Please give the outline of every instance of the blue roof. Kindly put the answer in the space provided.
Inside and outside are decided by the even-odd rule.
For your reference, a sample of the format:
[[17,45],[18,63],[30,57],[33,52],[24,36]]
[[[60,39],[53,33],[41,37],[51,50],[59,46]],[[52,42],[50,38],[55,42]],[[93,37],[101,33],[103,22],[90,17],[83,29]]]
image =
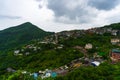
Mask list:
[[112,49],[112,52],[116,53],[120,53],[120,50],[116,49]]
[[39,73],[34,73],[33,76],[34,76],[34,80],[37,80],[38,74]]
[[56,72],[52,72],[51,77],[54,77],[52,78],[57,77],[57,73]]

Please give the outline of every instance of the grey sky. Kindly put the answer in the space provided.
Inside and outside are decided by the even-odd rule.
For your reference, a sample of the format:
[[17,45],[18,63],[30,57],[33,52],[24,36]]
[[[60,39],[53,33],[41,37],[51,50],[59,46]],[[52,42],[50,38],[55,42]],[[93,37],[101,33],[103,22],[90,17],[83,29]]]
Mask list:
[[14,16],[4,15],[0,15],[0,19],[20,19],[22,17],[18,16]]
[[25,22],[31,22],[36,25],[45,30],[50,31],[54,31],[56,32],[64,30],[81,29],[87,29],[93,27],[97,27],[113,23],[120,22],[120,1],[118,0],[0,0],[0,30],[13,26],[18,25]]
[[110,10],[114,8],[118,5],[119,5],[119,0],[89,0],[88,6],[89,5],[96,8],[100,10]]

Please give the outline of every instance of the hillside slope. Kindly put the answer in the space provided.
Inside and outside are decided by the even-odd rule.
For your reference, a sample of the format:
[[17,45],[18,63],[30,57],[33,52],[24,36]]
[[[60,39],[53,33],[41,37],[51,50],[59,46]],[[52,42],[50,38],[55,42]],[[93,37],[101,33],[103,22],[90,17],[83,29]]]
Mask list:
[[110,28],[120,30],[120,23],[115,23],[108,25],[104,26],[104,28]]
[[[42,80],[46,80],[93,80],[116,80],[120,80],[119,73],[120,75],[120,62],[116,63],[112,62],[110,54],[113,49],[119,49],[120,51],[120,41],[118,43],[118,40],[120,40],[119,25],[120,26],[118,23],[115,28],[110,25],[105,27],[89,29],[90,30],[79,30],[65,31],[54,34],[56,35],[51,35],[46,37],[41,41],[34,41],[17,49],[10,51],[5,55],[6,54],[0,54],[0,62],[1,60],[0,67],[0,79],[5,80],[6,80],[12,77],[13,78],[9,80],[25,80],[34,80],[32,76],[28,76],[30,75],[29,73],[32,73],[42,71],[48,69],[53,71],[60,70],[61,72],[61,69],[65,71],[67,70],[67,74],[66,72],[64,76],[59,75],[55,78],[47,78]],[[17,71],[27,71],[28,73],[29,74],[22,74],[12,73],[6,70],[6,69],[10,69],[9,68],[15,69]],[[100,65],[97,67],[91,65],[91,61],[99,61]],[[112,40],[117,40],[116,45],[111,42]],[[90,48],[86,48],[86,44],[87,46],[88,44],[93,46]],[[69,67],[67,68],[69,69],[64,69],[65,66]],[[116,32],[116,35],[112,34]],[[15,51],[19,52],[15,54]],[[18,76],[15,75],[17,74]],[[40,78],[41,74],[39,77]],[[42,79],[37,79],[40,80]]]
[[45,30],[40,29],[36,26],[28,22],[25,23],[14,27],[13,27],[0,31],[0,50],[4,50],[16,47],[16,46],[24,44],[34,39],[41,39],[48,35],[52,34],[54,33],[48,32],[43,31]]

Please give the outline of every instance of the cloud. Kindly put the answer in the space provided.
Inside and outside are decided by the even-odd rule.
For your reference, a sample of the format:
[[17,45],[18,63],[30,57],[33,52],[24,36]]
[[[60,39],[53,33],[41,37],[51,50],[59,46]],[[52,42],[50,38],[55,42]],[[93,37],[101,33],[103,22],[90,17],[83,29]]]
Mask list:
[[34,0],[38,2],[39,2],[39,7],[41,10],[44,6],[45,8],[47,4],[47,0]]
[[[86,2],[86,1],[79,0],[73,1],[75,0],[63,0],[59,1],[57,0],[51,1],[53,0],[48,0],[48,8],[54,11],[56,19],[54,20],[60,22],[64,23],[62,22],[69,23],[76,23],[74,24],[79,23],[87,23],[90,18],[91,17],[96,16],[97,15],[94,15],[93,16],[94,12],[93,13],[92,15],[88,9]],[[86,18],[88,17],[86,16],[90,16],[90,17]]]
[[[42,8],[39,8],[39,4],[41,3],[35,0],[0,0],[0,30],[8,27],[17,25],[21,24],[25,22],[30,22],[45,30],[53,31],[49,26],[53,20],[52,21],[53,17],[53,12],[51,10],[47,9],[46,5],[47,4],[42,2],[41,5],[42,3]],[[55,27],[55,26],[56,25],[52,26]],[[54,29],[53,27],[52,29]]]
[[[100,13],[104,10],[105,12],[109,11],[113,9],[118,5],[119,5],[119,0],[108,0],[110,1],[106,0],[75,0],[77,1],[73,0],[53,0],[55,1],[51,0],[47,0],[48,2],[47,7],[53,11],[55,15],[55,20],[53,21],[67,24],[87,24],[94,23],[96,19],[97,20],[100,18],[99,13]],[[99,18],[97,19],[95,18]]]
[[116,5],[120,4],[119,3],[119,0],[89,0],[88,5],[89,5],[96,8],[100,10],[110,10],[116,7]]
[[23,17],[18,16],[14,16],[6,15],[0,15],[0,19],[21,19]]
[[3,29],[8,27],[13,26],[26,22],[31,22],[36,25],[45,30],[50,31],[56,31],[56,32],[65,30],[80,29],[87,29],[89,28],[98,26],[98,27],[115,22],[119,22],[120,20],[119,15],[120,17],[120,0],[0,0],[0,29]]

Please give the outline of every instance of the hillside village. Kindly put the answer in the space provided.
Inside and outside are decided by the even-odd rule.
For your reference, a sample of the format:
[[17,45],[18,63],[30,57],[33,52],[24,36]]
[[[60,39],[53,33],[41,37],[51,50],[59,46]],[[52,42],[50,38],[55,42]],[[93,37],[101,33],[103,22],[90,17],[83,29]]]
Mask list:
[[[0,79],[3,80],[93,80],[91,79],[98,80],[120,80],[120,76],[119,78],[120,72],[120,23],[113,24],[98,28],[93,28],[86,30],[78,30],[64,31],[56,33],[52,32],[47,32],[28,22],[21,25],[3,30],[4,31],[0,31],[0,36],[4,37],[0,39],[1,44],[0,45]],[[32,30],[31,32],[29,31]]]
[[0,0],[0,80],[120,80],[120,0]]
[[[78,50],[77,51],[83,54],[83,56],[75,59],[66,64],[59,67],[57,67],[53,69],[45,69],[44,71],[40,70],[36,72],[31,73],[27,71],[23,71],[20,73],[24,74],[28,75],[28,74],[32,76],[33,75],[35,79],[35,80],[39,77],[41,77],[43,79],[49,77],[54,77],[52,78],[59,76],[63,76],[76,69],[82,66],[87,66],[85,67],[92,66],[96,66],[96,67],[105,62],[109,61],[110,58],[110,63],[115,63],[120,61],[120,39],[119,34],[120,36],[120,30],[116,29],[108,28],[104,27],[106,28],[94,28],[86,30],[79,30],[65,31],[53,34],[53,35],[43,38],[45,39],[41,41],[39,40],[35,40],[34,43],[26,45],[21,48],[17,49],[12,52],[14,52],[13,55],[17,57],[20,56],[28,56],[33,54],[37,54],[39,52],[46,50],[61,50],[67,47],[69,48],[70,46],[74,51]],[[99,50],[99,47],[94,45],[91,41],[91,43],[89,42],[87,43],[86,41],[84,45],[78,45],[76,44],[71,46],[64,44],[65,43],[61,41],[65,41],[72,40],[82,38],[87,35],[92,36],[96,35],[99,36],[106,36],[110,37],[108,41],[109,41],[108,43],[113,47],[107,51],[109,52],[105,52],[104,50],[100,52],[96,51],[97,52],[93,51],[95,47],[96,50]],[[12,73],[13,72],[15,71],[11,69]],[[89,54],[92,53],[92,55]],[[103,43],[104,45],[104,42]]]

